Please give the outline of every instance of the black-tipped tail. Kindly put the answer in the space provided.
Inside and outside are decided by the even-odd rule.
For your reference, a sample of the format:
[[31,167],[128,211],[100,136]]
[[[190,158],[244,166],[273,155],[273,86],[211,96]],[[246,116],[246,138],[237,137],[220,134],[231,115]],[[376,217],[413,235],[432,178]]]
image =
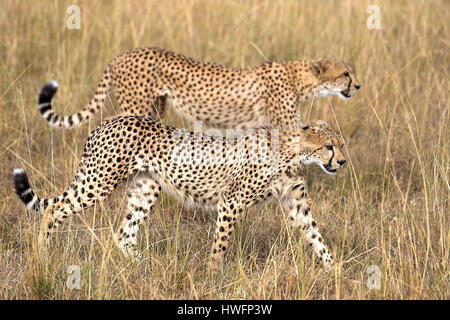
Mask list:
[[26,172],[22,169],[14,169],[13,177],[15,190],[17,194],[24,204],[26,205],[27,209],[33,209],[36,211],[40,212],[40,199],[34,193],[30,185]]
[[46,112],[52,109],[51,102],[52,99],[56,92],[58,88],[58,83],[53,80],[44,85],[39,95],[38,104],[39,110],[40,108],[41,115],[49,121],[46,116],[51,116],[52,114],[53,113],[48,113]]

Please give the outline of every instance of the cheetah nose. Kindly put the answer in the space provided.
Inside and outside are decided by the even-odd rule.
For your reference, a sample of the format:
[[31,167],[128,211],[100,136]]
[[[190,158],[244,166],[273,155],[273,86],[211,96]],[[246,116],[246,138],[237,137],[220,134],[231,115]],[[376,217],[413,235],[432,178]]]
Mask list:
[[346,160],[338,160],[337,163],[342,167],[346,162]]
[[361,85],[355,85],[355,89],[358,90],[361,88]]

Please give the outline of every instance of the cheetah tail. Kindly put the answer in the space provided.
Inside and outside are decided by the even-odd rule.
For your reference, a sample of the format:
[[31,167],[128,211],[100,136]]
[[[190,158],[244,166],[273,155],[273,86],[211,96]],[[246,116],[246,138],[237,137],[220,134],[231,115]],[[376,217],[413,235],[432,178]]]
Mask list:
[[58,88],[58,83],[53,80],[44,85],[39,95],[38,106],[42,117],[47,121],[50,126],[60,128],[72,128],[76,127],[84,122],[88,121],[91,116],[99,112],[104,103],[108,93],[109,88],[112,86],[112,81],[111,68],[109,65],[103,74],[102,79],[99,84],[94,96],[88,104],[80,111],[74,114],[67,116],[63,116],[56,114],[52,108],[51,101]]
[[[42,208],[41,204],[41,200],[33,191],[29,183],[28,177],[26,173],[23,169],[14,169],[13,178],[15,190],[17,194],[22,201],[25,205],[27,209],[32,209],[42,214],[41,208]],[[48,199],[44,199],[45,205],[48,203]]]

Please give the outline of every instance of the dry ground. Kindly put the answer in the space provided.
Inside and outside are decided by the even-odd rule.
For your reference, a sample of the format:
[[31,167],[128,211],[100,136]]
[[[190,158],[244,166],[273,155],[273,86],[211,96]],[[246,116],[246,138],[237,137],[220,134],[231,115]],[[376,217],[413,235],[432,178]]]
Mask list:
[[[183,298],[195,299],[226,298],[253,299],[450,299],[449,280],[449,97],[450,33],[448,21],[450,6],[448,1],[223,1],[184,0],[170,1],[25,1],[3,0],[0,21],[0,299],[120,299],[125,298],[148,299]],[[363,88],[351,101],[323,99],[301,104],[299,110],[306,121],[322,119],[341,129],[347,139],[348,167],[333,178],[314,168],[309,169],[309,187],[314,200],[313,211],[324,236],[340,262],[333,271],[324,271],[302,243],[300,235],[290,230],[280,210],[272,205],[249,211],[239,225],[223,273],[209,274],[207,262],[215,218],[202,212],[183,212],[181,205],[165,197],[141,234],[142,262],[132,263],[123,259],[110,240],[125,207],[123,190],[80,217],[71,219],[58,235],[47,255],[35,249],[39,219],[38,214],[26,212],[13,192],[11,181],[13,167],[23,167],[29,172],[34,188],[43,196],[57,195],[69,182],[88,131],[101,121],[99,117],[79,129],[68,131],[51,130],[40,117],[35,103],[42,84],[51,79],[59,80],[60,90],[55,99],[56,110],[68,114],[77,110],[90,99],[104,68],[113,56],[136,46],[160,46],[197,58],[233,66],[247,66],[261,63],[266,59],[289,60],[305,58],[332,57],[349,62],[355,67]],[[69,30],[66,26],[66,7],[72,4],[80,5],[82,12],[81,30]],[[382,30],[368,30],[366,9],[371,4],[380,5]],[[67,267],[78,264],[81,270],[81,289],[69,290],[66,285]],[[368,268],[371,264],[379,267],[381,279],[379,290],[367,288]],[[171,112],[163,121],[179,126],[190,126]],[[103,117],[113,115],[116,108],[114,100],[103,111]]]

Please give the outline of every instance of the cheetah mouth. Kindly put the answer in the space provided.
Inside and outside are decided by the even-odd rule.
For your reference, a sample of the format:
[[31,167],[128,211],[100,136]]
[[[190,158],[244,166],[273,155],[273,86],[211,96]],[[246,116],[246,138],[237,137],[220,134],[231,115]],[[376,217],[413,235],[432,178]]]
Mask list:
[[331,174],[335,174],[337,170],[332,168],[330,165],[327,165],[323,166],[323,167],[327,173]]
[[337,169],[333,169],[331,165],[331,159],[329,163],[325,164],[321,161],[316,159],[304,159],[300,162],[303,163],[305,165],[317,164],[324,172],[328,174],[332,174],[332,175],[336,173]]
[[343,99],[347,100],[351,98],[351,95],[349,91],[347,90],[343,91],[340,92],[340,93],[343,98]]

